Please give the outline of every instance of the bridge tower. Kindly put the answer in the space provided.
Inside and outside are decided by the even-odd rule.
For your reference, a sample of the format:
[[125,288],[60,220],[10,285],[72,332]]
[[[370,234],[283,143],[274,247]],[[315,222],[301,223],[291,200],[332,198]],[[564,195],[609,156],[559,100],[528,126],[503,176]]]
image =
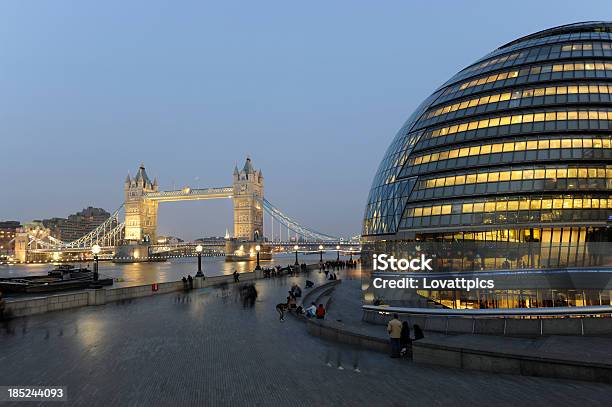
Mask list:
[[14,251],[14,259],[19,262],[26,262],[28,259],[28,247],[29,237],[27,233],[21,229],[17,231],[15,236]]
[[246,161],[240,172],[236,166],[233,175],[233,192],[234,214],[234,238],[238,240],[255,241],[260,241],[263,237],[263,206],[262,202],[264,195],[264,179],[261,170],[255,170],[252,164],[251,159],[247,157]]
[[144,194],[158,191],[158,184],[156,178],[152,183],[147,175],[144,165],[142,162],[134,178],[128,174],[124,184],[125,200],[125,240],[131,243],[152,242],[156,242],[157,217],[158,205],[157,201],[145,199]]
[[29,251],[32,249],[45,248],[40,246],[37,242],[30,243],[30,235],[40,241],[44,241],[51,235],[51,231],[47,228],[39,221],[34,221],[24,225],[18,229],[15,235],[14,250],[14,257],[17,262],[25,262],[31,260],[42,260],[46,257],[41,254],[36,254]]

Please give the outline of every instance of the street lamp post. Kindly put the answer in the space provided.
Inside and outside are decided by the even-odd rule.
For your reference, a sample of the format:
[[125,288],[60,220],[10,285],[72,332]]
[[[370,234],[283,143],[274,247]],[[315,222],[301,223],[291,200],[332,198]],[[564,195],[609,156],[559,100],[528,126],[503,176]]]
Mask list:
[[202,255],[203,247],[202,245],[197,245],[195,249],[197,253],[198,257],[198,270],[196,274],[197,277],[204,277],[204,274],[202,270],[201,255]]
[[99,277],[98,268],[98,255],[101,251],[101,247],[96,244],[92,246],[92,252],[94,256],[94,264],[93,279],[94,281],[98,281]]
[[261,247],[260,245],[256,245],[255,250],[256,250],[257,260],[257,264],[255,270],[261,270],[260,263],[260,253]]
[[339,260],[340,246],[338,245],[336,246],[337,254],[337,262],[339,262]]
[[322,258],[323,252],[323,245],[319,245],[320,257],[320,263],[324,262],[323,261],[323,256]]
[[297,266],[299,265],[298,258],[298,252],[299,246],[297,245],[294,246],[295,254],[295,265]]

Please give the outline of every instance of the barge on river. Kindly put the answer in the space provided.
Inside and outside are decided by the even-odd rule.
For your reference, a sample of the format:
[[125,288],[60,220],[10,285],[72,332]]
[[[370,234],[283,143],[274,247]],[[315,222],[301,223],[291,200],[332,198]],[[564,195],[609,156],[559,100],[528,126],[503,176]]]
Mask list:
[[94,281],[94,273],[87,268],[76,268],[71,265],[60,265],[55,269],[50,271],[45,275],[5,278],[0,278],[0,292],[11,293],[41,293],[68,290],[76,289],[95,288],[113,284],[113,278],[100,278]]

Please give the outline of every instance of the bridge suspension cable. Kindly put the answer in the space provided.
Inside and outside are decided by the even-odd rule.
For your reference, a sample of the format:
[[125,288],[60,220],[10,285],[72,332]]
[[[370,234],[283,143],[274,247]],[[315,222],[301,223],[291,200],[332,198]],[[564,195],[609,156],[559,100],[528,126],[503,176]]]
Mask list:
[[69,242],[65,242],[49,235],[42,238],[33,235],[29,235],[28,246],[30,249],[37,250],[41,249],[46,250],[84,249],[90,248],[95,244],[105,247],[115,246],[120,243],[123,238],[125,226],[125,222],[119,222],[119,214],[124,205],[122,205],[117,209],[108,218],[94,229],[83,236],[75,240]]
[[285,214],[272,204],[266,198],[261,198],[260,200],[265,210],[272,218],[298,235],[303,237],[307,240],[314,241],[339,241],[343,239],[336,237],[319,232],[304,226],[299,223]]
[[112,215],[101,224],[85,235],[80,238],[70,242],[64,243],[61,248],[85,248],[93,246],[95,244],[102,246],[113,246],[120,242],[123,237],[123,233],[125,225],[125,222],[119,222],[119,214],[124,205],[122,205],[114,211]]

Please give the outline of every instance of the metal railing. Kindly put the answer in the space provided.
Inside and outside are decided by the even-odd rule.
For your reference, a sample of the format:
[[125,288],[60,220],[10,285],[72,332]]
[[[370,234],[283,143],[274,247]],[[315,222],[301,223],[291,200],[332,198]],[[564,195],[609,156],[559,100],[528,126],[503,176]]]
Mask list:
[[528,308],[508,308],[486,309],[446,309],[386,306],[363,305],[362,310],[386,313],[390,313],[439,316],[502,317],[519,317],[524,316],[535,317],[558,316],[574,316],[595,315],[612,314],[612,305],[598,306],[558,307]]

